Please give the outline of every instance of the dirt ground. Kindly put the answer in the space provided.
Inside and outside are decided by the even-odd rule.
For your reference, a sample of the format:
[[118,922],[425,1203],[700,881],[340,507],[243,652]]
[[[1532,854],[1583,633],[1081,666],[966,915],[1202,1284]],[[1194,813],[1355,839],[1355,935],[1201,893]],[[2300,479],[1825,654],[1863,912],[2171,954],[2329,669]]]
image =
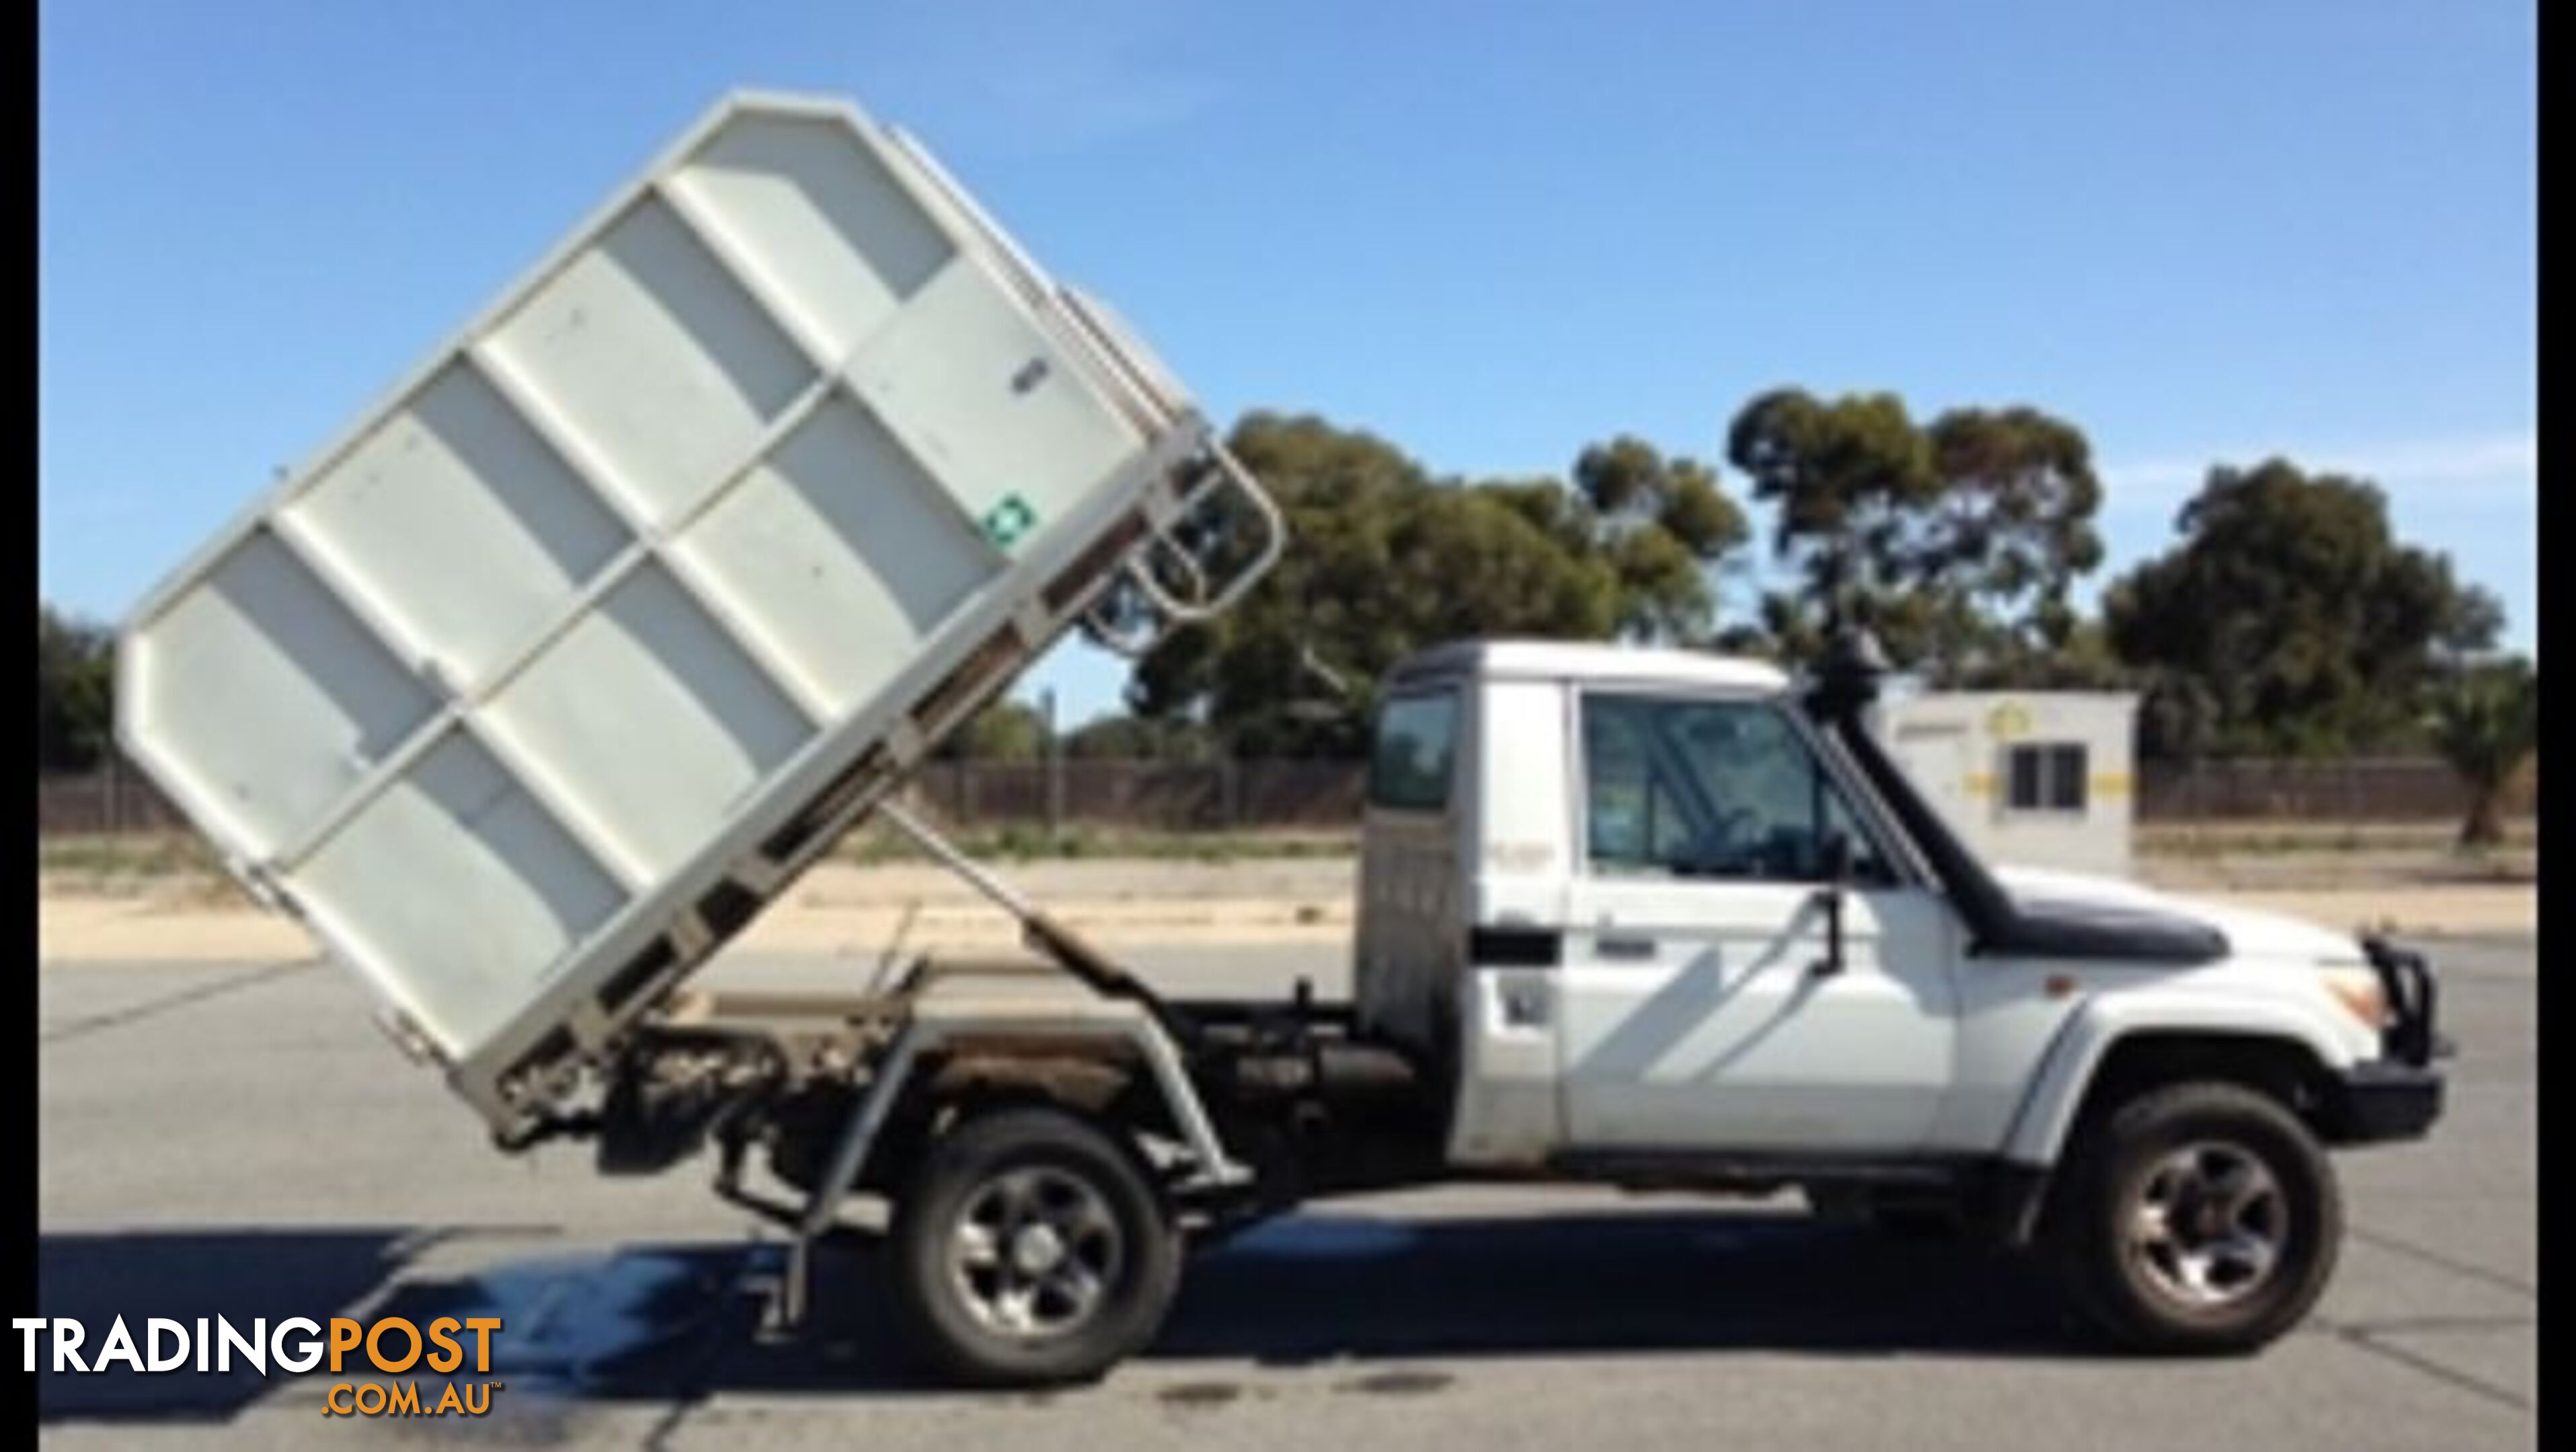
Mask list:
[[[1038,861],[1004,870],[1021,890],[1102,945],[1324,944],[1347,941],[1351,929],[1353,865],[1347,858],[1216,861]],[[904,952],[989,950],[1016,942],[1016,925],[948,874],[928,865],[826,863],[813,871],[737,939],[737,949],[760,953],[878,955],[899,940]],[[58,881],[39,883],[39,956],[44,963],[221,960],[303,956],[314,947],[294,921],[252,909],[198,881],[107,887]],[[2532,882],[2413,882],[2328,875],[2232,874],[2203,864],[2150,863],[2143,875],[2179,891],[2300,916],[2331,927],[2448,934],[2529,933],[2536,929],[2536,888]]]

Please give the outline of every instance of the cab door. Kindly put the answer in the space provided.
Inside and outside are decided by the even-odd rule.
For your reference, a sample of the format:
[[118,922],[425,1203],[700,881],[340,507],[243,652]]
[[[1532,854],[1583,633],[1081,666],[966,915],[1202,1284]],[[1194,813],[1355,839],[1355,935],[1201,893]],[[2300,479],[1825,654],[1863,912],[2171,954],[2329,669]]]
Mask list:
[[1802,722],[1775,699],[1588,690],[1576,699],[1577,809],[1584,851],[1568,893],[1560,1019],[1563,1113],[1570,1148],[1778,1152],[1901,1152],[1926,1140],[1952,1072],[1959,931],[1943,898],[1911,875],[1879,826],[1862,814]]

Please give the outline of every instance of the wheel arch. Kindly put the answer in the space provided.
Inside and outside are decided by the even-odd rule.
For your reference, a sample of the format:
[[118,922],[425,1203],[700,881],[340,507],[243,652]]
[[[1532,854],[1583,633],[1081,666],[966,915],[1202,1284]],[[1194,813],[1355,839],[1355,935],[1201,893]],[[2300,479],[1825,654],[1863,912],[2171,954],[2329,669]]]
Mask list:
[[1150,1175],[1151,1167],[1138,1140],[1141,1133],[1167,1133],[1168,1113],[1150,1092],[1139,1096],[1137,1068],[1106,1053],[1084,1051],[1091,1046],[1072,1046],[1069,1050],[1041,1055],[974,1052],[943,1054],[918,1066],[902,1084],[858,1184],[882,1192],[896,1188],[931,1144],[972,1120],[1017,1109],[1052,1109],[1093,1127],[1128,1151]]
[[2278,1098],[2314,1128],[2321,1128],[2334,1073],[2350,1066],[2350,1055],[2330,1031],[2305,1012],[2283,1005],[2239,1000],[2194,998],[2130,1004],[2099,1001],[2071,1020],[2045,1057],[2006,1138],[2003,1158],[2014,1163],[2045,1168],[2058,1164],[2076,1127],[2104,1109],[2155,1085],[2195,1077],[2237,1083]]

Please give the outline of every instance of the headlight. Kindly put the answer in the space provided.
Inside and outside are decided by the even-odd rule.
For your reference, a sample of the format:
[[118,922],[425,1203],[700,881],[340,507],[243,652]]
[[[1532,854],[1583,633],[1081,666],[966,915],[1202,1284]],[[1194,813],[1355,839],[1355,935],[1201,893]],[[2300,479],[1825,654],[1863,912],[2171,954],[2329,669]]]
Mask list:
[[2376,970],[2365,965],[2327,967],[2321,971],[2322,981],[2335,1000],[2374,1032],[2387,1028],[2389,1014],[2385,988]]

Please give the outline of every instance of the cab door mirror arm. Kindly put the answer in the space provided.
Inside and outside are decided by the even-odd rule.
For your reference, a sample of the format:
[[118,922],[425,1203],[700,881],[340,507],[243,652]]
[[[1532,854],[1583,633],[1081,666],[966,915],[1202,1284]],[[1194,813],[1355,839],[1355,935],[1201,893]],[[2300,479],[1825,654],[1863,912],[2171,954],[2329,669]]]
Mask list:
[[1810,967],[1811,975],[1820,977],[1838,974],[1845,968],[1844,935],[1845,896],[1851,885],[1854,870],[1850,840],[1844,833],[1827,832],[1819,845],[1823,883],[1810,900],[1824,916],[1827,938],[1826,955]]

